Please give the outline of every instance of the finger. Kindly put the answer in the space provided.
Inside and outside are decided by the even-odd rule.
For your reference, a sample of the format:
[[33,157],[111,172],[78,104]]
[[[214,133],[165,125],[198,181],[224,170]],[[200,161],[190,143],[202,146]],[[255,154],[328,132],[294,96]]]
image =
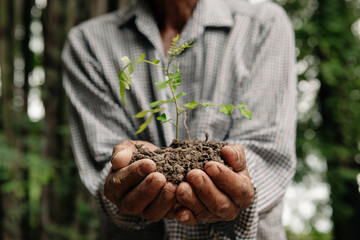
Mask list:
[[224,159],[234,170],[236,172],[244,170],[246,167],[246,161],[244,149],[240,144],[236,144],[232,145],[228,145],[222,148],[220,152]]
[[231,170],[227,167],[222,164],[215,162],[209,162],[204,166],[205,171],[210,177],[213,183],[231,199],[238,207],[242,209],[248,207],[251,203],[253,199],[254,195],[254,189],[247,170],[245,170],[240,173],[236,173]]
[[166,219],[172,220],[176,218],[176,211],[182,207],[182,206],[176,199],[176,201],[173,206],[170,210],[165,216]]
[[139,215],[151,202],[155,200],[158,195],[161,191],[166,182],[166,178],[163,174],[156,172],[150,174],[137,186],[132,190],[126,194],[122,198],[118,207],[120,211],[124,214]]
[[[161,192],[153,202],[149,204],[149,206],[144,210],[143,217],[153,222],[155,222],[159,221],[171,210],[173,206],[176,201],[175,193],[176,191],[177,185],[173,184],[174,183],[167,182],[161,191]],[[174,213],[174,217],[175,219],[175,215]]]
[[176,219],[176,211],[174,209],[170,209],[170,211],[166,213],[167,214],[163,217],[169,220],[172,220]]
[[128,166],[133,154],[133,149],[130,147],[120,147],[120,146],[114,148],[113,153],[111,160],[111,162],[113,170],[117,170],[122,168]]
[[191,210],[198,220],[202,221],[206,221],[211,218],[214,218],[215,216],[213,213],[209,212],[206,208],[201,202],[193,191],[193,190],[189,183],[185,182],[183,182],[178,186],[177,193],[177,198],[179,202],[180,203],[186,208],[190,210]]
[[156,170],[156,166],[154,162],[148,159],[143,159],[145,160],[140,160],[128,166],[123,168],[112,174],[109,174],[105,182],[104,190],[104,194],[112,203],[118,204],[118,202],[123,195],[131,189],[136,186],[148,175]]
[[183,208],[182,204],[177,201],[176,201],[173,207],[174,210],[177,210],[181,208],[182,206]]
[[133,152],[137,151],[136,145],[142,145],[147,148],[151,151],[158,149],[158,147],[148,142],[142,141],[130,141],[130,140],[121,143],[115,146],[113,150],[112,159],[111,157],[112,169],[117,170],[124,167],[128,165],[131,160],[133,153]]
[[181,209],[179,209],[176,214],[176,218],[177,222],[182,223],[180,224],[190,225],[194,225],[198,222],[196,218],[193,213],[189,209],[183,208]]
[[224,220],[234,220],[238,213],[238,209],[237,207],[228,196],[218,189],[206,173],[198,169],[192,169],[187,175],[187,180],[192,187],[196,195],[205,207],[211,212]]

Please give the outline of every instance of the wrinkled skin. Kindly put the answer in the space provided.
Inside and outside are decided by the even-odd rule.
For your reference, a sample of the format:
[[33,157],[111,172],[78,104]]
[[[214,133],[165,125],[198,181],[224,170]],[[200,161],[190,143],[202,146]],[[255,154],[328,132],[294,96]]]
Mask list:
[[254,192],[253,186],[246,165],[246,161],[244,151],[241,145],[237,144],[223,147],[221,153],[224,159],[233,169],[232,171],[224,165],[217,162],[208,162],[205,166],[203,170],[197,169],[192,170],[186,175],[187,182],[183,182],[178,185],[168,182],[163,174],[156,172],[156,165],[151,159],[143,159],[135,162],[129,165],[133,152],[136,151],[135,144],[143,144],[151,150],[157,149],[157,147],[151,143],[140,141],[127,141],[118,145],[114,148],[112,160],[112,167],[106,179],[104,189],[104,193],[107,198],[117,206],[122,214],[139,216],[156,223],[163,218],[174,219],[183,224],[189,225],[193,225],[199,222],[208,222],[227,221],[235,219],[241,210],[249,206],[253,200]]

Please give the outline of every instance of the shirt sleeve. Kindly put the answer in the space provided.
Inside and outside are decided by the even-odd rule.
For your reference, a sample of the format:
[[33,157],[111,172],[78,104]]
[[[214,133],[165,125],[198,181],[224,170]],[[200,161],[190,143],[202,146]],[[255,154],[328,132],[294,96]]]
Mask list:
[[291,24],[285,12],[279,7],[273,4],[266,3],[266,13],[259,27],[249,80],[245,82],[239,93],[247,104],[253,113],[253,117],[250,121],[240,116],[234,117],[231,129],[226,140],[230,144],[240,143],[245,149],[247,164],[255,190],[255,199],[252,205],[243,211],[235,221],[234,228],[238,236],[242,236],[241,239],[245,239],[256,232],[259,216],[268,212],[282,200],[285,191],[290,184],[295,171],[296,162],[295,149],[297,80],[295,68],[295,51],[294,36]]
[[111,167],[110,160],[113,147],[118,144],[133,137],[130,133],[135,132],[131,124],[127,121],[120,120],[127,117],[121,106],[114,96],[115,93],[111,92],[109,84],[105,79],[101,66],[92,50],[94,46],[90,46],[87,42],[81,29],[76,27],[70,31],[67,42],[64,47],[62,56],[64,68],[63,75],[63,84],[70,103],[70,126],[73,150],[81,178],[84,184],[100,205],[103,212],[119,227],[125,229],[143,229],[149,222],[139,217],[127,216],[120,214],[117,207],[106,199],[103,194],[103,187],[105,179]]

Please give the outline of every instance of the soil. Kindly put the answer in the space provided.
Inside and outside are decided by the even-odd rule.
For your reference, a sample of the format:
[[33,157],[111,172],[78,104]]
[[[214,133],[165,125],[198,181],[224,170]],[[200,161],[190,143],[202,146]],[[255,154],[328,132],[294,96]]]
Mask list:
[[210,161],[216,161],[221,163],[227,165],[221,157],[220,151],[223,146],[228,145],[225,143],[221,143],[213,141],[187,140],[178,140],[174,139],[170,146],[151,151],[141,145],[137,145],[138,150],[133,156],[131,162],[146,158],[152,159],[157,164],[157,171],[165,175],[167,181],[177,184],[183,181],[186,181],[186,174],[193,169],[203,169],[205,164]]

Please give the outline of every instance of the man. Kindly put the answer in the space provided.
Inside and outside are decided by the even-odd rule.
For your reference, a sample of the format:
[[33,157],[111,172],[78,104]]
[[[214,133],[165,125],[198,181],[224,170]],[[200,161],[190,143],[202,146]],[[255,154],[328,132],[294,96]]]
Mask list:
[[[94,19],[72,29],[63,53],[65,67],[64,86],[71,103],[71,129],[74,152],[83,182],[99,202],[101,209],[101,225],[99,238],[105,239],[284,239],[285,235],[281,225],[282,197],[293,176],[295,165],[294,147],[296,112],[296,78],[294,70],[294,46],[292,30],[285,13],[275,5],[267,3],[253,5],[241,0],[140,0],[124,10]],[[149,60],[158,59],[165,65],[172,38],[180,33],[180,44],[195,39],[196,46],[185,51],[177,57],[182,73],[182,91],[187,93],[183,100],[231,104],[245,102],[253,112],[253,120],[248,121],[235,112],[231,117],[223,116],[217,109],[209,108],[193,111],[188,117],[189,127],[194,137],[202,139],[207,132],[212,139],[231,144],[221,150],[225,160],[233,167],[233,171],[218,163],[210,162],[202,169],[193,170],[187,174],[187,181],[177,185],[167,182],[164,176],[156,171],[156,164],[151,159],[144,159],[128,165],[136,143],[141,143],[151,149],[169,144],[176,134],[171,125],[152,122],[145,132],[136,137],[135,132],[141,122],[131,117],[148,106],[149,102],[169,98],[170,92],[163,90],[157,92],[153,87],[155,82],[165,80],[165,76],[156,68],[142,64],[134,74],[131,91],[127,93],[126,109],[121,100],[116,76],[124,65],[120,60],[123,55],[136,60],[143,52]],[[165,112],[170,116],[174,114],[174,109],[168,108]],[[180,132],[180,138],[184,138],[186,132]]]

